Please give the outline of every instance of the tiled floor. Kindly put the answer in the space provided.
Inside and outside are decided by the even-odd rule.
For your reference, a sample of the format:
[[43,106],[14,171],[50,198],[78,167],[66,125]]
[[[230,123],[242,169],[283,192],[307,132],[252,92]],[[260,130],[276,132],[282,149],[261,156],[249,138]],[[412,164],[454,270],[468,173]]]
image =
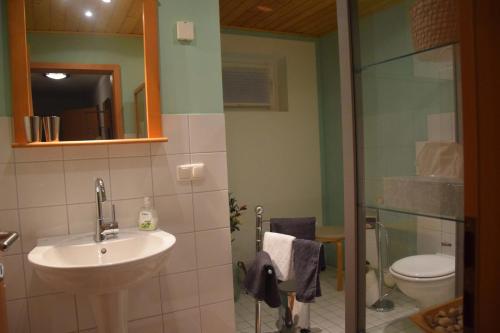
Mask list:
[[[321,285],[323,296],[317,299],[315,303],[311,304],[311,327],[313,333],[339,333],[344,332],[345,323],[344,322],[345,309],[344,298],[344,292],[338,292],[335,288],[336,284],[335,273],[335,269],[328,269],[321,274]],[[380,313],[367,309],[367,333],[379,333],[420,332],[407,318],[411,314],[418,310],[414,302],[396,290],[388,297],[395,302],[395,306],[394,310],[386,313]],[[236,319],[237,333],[254,333],[255,309],[255,303],[252,297],[242,293],[236,305]],[[270,308],[263,303],[262,310],[262,332],[276,332],[276,320],[278,317],[278,310]]]

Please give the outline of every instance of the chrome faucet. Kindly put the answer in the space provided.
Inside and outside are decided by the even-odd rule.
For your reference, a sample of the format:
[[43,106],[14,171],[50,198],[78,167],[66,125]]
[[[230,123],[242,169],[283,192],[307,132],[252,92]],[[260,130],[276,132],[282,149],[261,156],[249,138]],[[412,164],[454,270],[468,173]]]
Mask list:
[[117,235],[119,230],[118,228],[118,224],[115,219],[115,208],[112,204],[112,217],[111,222],[107,223],[106,224],[105,220],[102,207],[102,203],[107,200],[105,188],[103,179],[98,177],[95,181],[96,200],[97,212],[97,217],[95,233],[94,240],[99,243],[109,237]]
[[7,250],[18,238],[19,236],[17,232],[9,231],[0,231],[0,250],[3,252]]

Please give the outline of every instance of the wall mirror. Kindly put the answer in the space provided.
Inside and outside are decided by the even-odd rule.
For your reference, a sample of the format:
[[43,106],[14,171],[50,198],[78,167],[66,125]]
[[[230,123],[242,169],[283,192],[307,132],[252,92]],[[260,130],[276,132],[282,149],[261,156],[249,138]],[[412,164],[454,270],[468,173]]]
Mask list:
[[[167,140],[162,135],[159,89],[158,27],[157,0],[84,0],[78,1],[56,0],[9,1],[8,17],[13,107],[15,146],[37,146],[74,144],[119,143]],[[26,135],[26,116],[58,117],[58,142],[47,137],[47,131],[43,128],[40,143]]]

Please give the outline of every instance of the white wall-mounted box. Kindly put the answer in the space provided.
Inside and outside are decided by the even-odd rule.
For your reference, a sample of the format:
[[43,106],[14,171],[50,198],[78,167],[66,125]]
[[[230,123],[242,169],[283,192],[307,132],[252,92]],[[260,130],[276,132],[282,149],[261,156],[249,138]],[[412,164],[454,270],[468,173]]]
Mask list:
[[190,21],[178,21],[177,24],[177,40],[182,41],[193,41],[194,39],[194,23]]

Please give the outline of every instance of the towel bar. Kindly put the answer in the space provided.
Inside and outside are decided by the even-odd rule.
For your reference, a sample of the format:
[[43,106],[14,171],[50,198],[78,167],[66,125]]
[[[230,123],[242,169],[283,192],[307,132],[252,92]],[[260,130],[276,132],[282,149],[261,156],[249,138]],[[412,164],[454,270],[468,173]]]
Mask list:
[[[262,206],[259,205],[255,207],[256,219],[256,251],[258,252],[262,250],[262,240],[263,232],[262,234],[263,216],[264,210]],[[261,333],[262,329],[261,312],[262,301],[256,300],[255,307],[255,333]],[[268,274],[272,274],[272,270],[268,270]]]

